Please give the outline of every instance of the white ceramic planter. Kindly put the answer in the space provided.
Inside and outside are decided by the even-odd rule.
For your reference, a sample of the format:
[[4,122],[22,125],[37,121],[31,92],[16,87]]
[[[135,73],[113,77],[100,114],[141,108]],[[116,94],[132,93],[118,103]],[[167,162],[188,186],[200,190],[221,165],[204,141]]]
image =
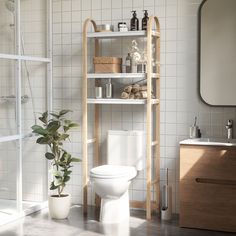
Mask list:
[[49,213],[51,217],[51,218],[58,219],[64,219],[68,217],[70,209],[71,203],[71,195],[69,194],[63,194],[63,196],[59,197],[56,195],[49,196],[49,202],[48,200],[49,209]]

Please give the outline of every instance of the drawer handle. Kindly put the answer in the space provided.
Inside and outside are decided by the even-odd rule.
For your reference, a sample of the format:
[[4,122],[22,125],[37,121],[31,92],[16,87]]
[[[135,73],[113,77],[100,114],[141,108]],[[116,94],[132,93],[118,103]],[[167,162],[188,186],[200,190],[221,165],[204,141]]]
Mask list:
[[218,179],[202,178],[197,178],[195,179],[197,183],[202,183],[211,184],[226,185],[236,186],[236,181],[232,180],[226,180]]

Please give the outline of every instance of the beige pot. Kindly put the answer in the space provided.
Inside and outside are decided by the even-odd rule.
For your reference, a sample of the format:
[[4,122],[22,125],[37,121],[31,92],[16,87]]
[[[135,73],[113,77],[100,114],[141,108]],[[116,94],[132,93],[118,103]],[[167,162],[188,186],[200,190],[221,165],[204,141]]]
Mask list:
[[70,209],[71,203],[71,195],[69,194],[64,194],[60,196],[62,197],[58,197],[58,195],[53,195],[49,196],[48,207],[49,205],[49,213],[51,217],[51,218],[58,219],[64,219],[68,217]]

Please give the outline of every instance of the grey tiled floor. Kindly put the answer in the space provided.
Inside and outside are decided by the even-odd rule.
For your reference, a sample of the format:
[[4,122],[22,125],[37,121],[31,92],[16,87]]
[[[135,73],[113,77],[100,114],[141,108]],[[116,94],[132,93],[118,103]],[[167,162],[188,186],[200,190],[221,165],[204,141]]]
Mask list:
[[23,219],[14,222],[4,226],[0,227],[0,235],[7,236],[75,236],[79,235],[84,236],[99,236],[103,235],[114,236],[126,236],[130,235],[139,236],[209,236],[231,236],[236,234],[210,231],[179,228],[178,225],[178,220],[176,219],[171,222],[162,222],[156,217],[151,221],[146,221],[144,211],[132,211],[130,220],[127,224],[117,225],[103,225],[97,221],[98,215],[94,208],[90,208],[87,217],[83,217],[83,211],[81,207],[77,206],[73,206],[71,210],[69,218],[66,220],[51,220],[48,215],[47,209],[28,216]]

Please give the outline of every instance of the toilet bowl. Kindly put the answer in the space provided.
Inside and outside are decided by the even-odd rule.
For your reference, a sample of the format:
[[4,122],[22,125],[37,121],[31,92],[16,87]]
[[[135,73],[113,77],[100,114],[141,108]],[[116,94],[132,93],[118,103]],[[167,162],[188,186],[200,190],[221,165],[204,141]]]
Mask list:
[[130,213],[129,208],[129,198],[128,189],[132,179],[137,176],[137,171],[134,167],[124,166],[105,165],[99,166],[94,168],[90,170],[90,179],[93,186],[94,190],[101,198],[101,202],[100,221],[104,223],[119,223],[123,221],[128,221]]
[[94,190],[101,198],[100,221],[104,223],[120,223],[129,220],[130,213],[129,206],[129,193],[128,191],[131,180],[137,176],[137,171],[142,169],[143,149],[142,150],[143,142],[143,135],[142,131],[115,131],[112,130],[108,131],[107,144],[108,148],[107,155],[107,164],[90,169],[90,180]]

